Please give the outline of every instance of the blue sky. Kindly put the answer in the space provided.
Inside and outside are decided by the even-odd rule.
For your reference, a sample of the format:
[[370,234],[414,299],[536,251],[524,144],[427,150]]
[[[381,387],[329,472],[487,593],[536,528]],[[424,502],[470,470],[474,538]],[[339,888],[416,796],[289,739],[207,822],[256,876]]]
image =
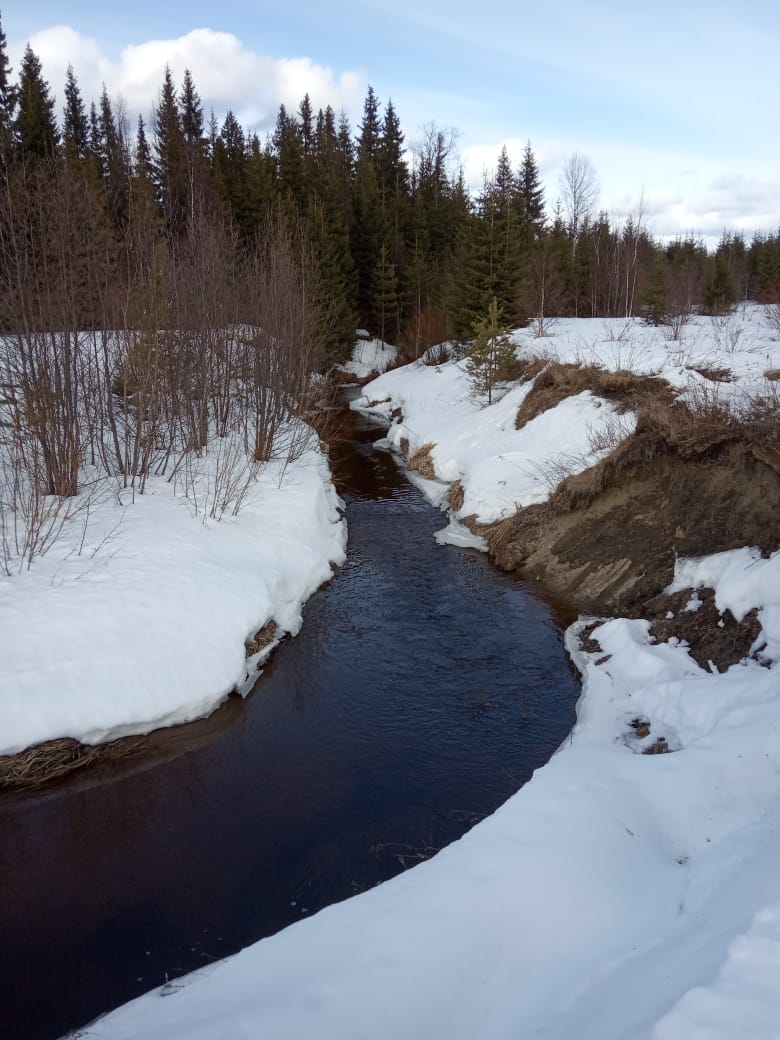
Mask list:
[[86,96],[96,94],[104,80],[111,94],[124,96],[129,111],[149,114],[167,60],[178,81],[188,65],[205,103],[220,114],[231,106],[245,123],[263,130],[272,124],[280,100],[294,107],[306,89],[317,104],[343,106],[357,122],[368,82],[383,102],[392,97],[410,142],[430,120],[459,128],[459,152],[470,181],[477,185],[505,142],[516,161],[529,138],[542,168],[549,201],[557,197],[560,165],[575,150],[590,157],[601,184],[600,206],[618,218],[637,208],[643,191],[651,232],[665,236],[690,231],[717,238],[723,227],[774,230],[780,225],[780,138],[776,125],[776,105],[780,92],[780,4],[751,0],[738,5],[717,0],[657,0],[653,5],[565,0],[550,3],[378,0],[332,4],[308,0],[286,3],[224,0],[219,4],[138,1],[115,9],[73,0],[69,4],[0,2],[3,24],[15,63],[26,41],[30,40],[60,101],[66,63],[72,61]]

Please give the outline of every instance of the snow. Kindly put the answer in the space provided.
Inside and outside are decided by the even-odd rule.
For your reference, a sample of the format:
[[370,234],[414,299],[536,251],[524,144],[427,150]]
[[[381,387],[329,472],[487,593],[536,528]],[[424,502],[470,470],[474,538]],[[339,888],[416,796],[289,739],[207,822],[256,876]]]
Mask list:
[[536,416],[520,430],[515,429],[516,414],[531,385],[525,383],[508,390],[502,397],[487,407],[474,397],[465,361],[449,361],[436,367],[420,362],[390,371],[366,386],[364,395],[351,403],[353,408],[391,420],[393,412],[400,407],[404,417],[392,420],[387,436],[390,445],[400,451],[402,439],[408,441],[410,455],[425,444],[434,444],[431,454],[437,477],[446,482],[462,480],[466,497],[457,517],[475,516],[479,522],[489,522],[514,514],[518,508],[545,500],[564,475],[579,472],[596,463],[605,452],[592,444],[610,430],[618,430],[619,437],[626,437],[636,425],[633,414],[616,415],[616,406],[585,391]]
[[[753,655],[720,674],[698,666],[683,643],[656,644],[644,619],[581,619],[566,632],[567,647],[583,679],[576,726],[551,761],[499,810],[431,860],[370,891],[335,905],[226,960],[131,1002],[89,1027],[89,1036],[106,1040],[215,1040],[257,1037],[279,1040],[315,1035],[326,1040],[456,1038],[578,1040],[765,1040],[780,1036],[780,565],[780,550],[767,559],[747,547],[697,560],[678,560],[671,591],[713,589],[716,605],[740,618],[754,608],[762,630]],[[448,482],[461,479],[466,501],[438,538],[452,543],[462,536],[458,517],[500,518],[519,505],[544,499],[562,468],[580,470],[594,458],[592,431],[616,421],[610,404],[583,393],[515,431],[514,418],[528,386],[511,387],[488,408],[472,398],[462,362],[417,364],[389,372],[366,387],[359,407],[387,417],[400,408],[386,439],[396,451],[405,437],[411,450],[431,442],[436,480],[409,474],[433,501],[445,508]],[[543,348],[563,360],[591,353],[610,367],[662,373],[688,389],[707,379],[686,367],[694,360],[734,370],[729,399],[766,385],[764,369],[780,366],[780,349],[755,307],[739,314],[739,335],[697,318],[685,330],[682,346],[635,322],[561,321]],[[593,621],[598,651],[584,651],[578,634]],[[524,330],[515,336],[520,351],[539,347]],[[643,755],[661,737],[671,753]],[[647,736],[631,725],[637,719],[649,725]]]
[[91,744],[208,715],[235,687],[245,693],[256,680],[259,658],[246,662],[244,644],[268,619],[275,619],[280,634],[300,630],[302,602],[331,574],[331,564],[343,563],[346,532],[326,461],[312,444],[293,462],[270,461],[260,471],[236,517],[229,510],[219,522],[208,515],[213,498],[217,445],[190,476],[189,499],[163,478],[150,478],[145,495],[133,494],[104,479],[101,495],[91,494],[89,505],[68,522],[47,555],[34,560],[31,568],[0,579],[0,630],[4,636],[0,674],[0,754],[9,754],[45,740],[67,736]]
[[[776,1037],[780,1013],[780,987],[776,986],[780,936],[780,882],[776,867],[780,853],[780,688],[775,671],[748,660],[717,676],[701,670],[682,647],[650,643],[647,622],[615,618],[593,632],[605,654],[579,650],[574,627],[568,638],[584,683],[575,730],[558,753],[503,807],[433,859],[357,898],[338,904],[162,991],[149,993],[89,1027],[91,1036],[114,1040],[158,1037],[204,1040],[254,1035],[283,1040],[314,1034],[325,1038],[532,1037],[572,1040]],[[651,723],[653,738],[666,734],[676,752],[646,757],[628,722],[639,715]],[[718,574],[730,573],[742,554],[710,564]],[[777,606],[780,589],[767,578],[761,590]]]
[[359,380],[363,380],[376,373],[384,373],[391,364],[396,360],[397,354],[396,348],[380,339],[370,338],[365,330],[358,330],[358,341],[355,346],[351,359],[339,367],[340,371],[352,376]]

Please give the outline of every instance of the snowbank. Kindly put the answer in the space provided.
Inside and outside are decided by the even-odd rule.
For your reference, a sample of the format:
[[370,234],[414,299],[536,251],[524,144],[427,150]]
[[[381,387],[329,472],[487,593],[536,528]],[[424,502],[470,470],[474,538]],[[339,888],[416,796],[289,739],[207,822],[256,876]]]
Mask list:
[[[588,618],[569,629],[567,643],[584,680],[576,727],[553,759],[498,811],[434,858],[372,891],[321,912],[215,966],[134,1001],[90,1027],[90,1035],[107,1040],[154,1038],[205,1040],[252,1035],[282,1040],[317,1034],[325,1040],[455,1038],[579,1040],[763,1040],[780,1035],[780,678],[780,551],[766,560],[748,548],[696,561],[679,560],[671,590],[714,588],[715,603],[739,617],[756,608],[762,631],[750,657],[720,674],[697,665],[682,642],[655,644],[645,620],[619,618],[595,624],[585,651],[578,637]],[[437,481],[415,478],[434,502],[444,503],[448,481],[462,480],[464,501],[457,515],[493,519],[547,494],[562,465],[583,468],[593,457],[591,431],[615,420],[609,404],[582,393],[516,431],[513,419],[528,387],[515,387],[490,408],[480,408],[470,396],[463,366],[452,361],[437,368],[418,364],[388,373],[368,386],[360,406],[386,416],[402,408],[387,437],[395,448],[408,439],[410,451],[432,442]],[[560,323],[545,347],[564,359],[574,359],[590,343],[602,364],[702,381],[661,332],[634,323],[643,340],[618,339],[621,323]],[[688,340],[691,359],[734,368],[728,394],[761,385],[764,369],[780,364],[779,347],[762,328],[758,309],[743,340],[715,343],[714,326],[701,319],[691,324],[706,339]],[[451,523],[440,540],[457,540],[460,527]]]
[[[450,361],[435,367],[419,362],[389,372],[365,386],[364,395],[352,402],[352,408],[387,418],[391,423],[386,440],[398,451],[405,440],[410,455],[425,444],[434,444],[431,454],[437,477],[446,482],[461,480],[466,495],[456,517],[475,516],[482,524],[514,514],[518,508],[546,499],[564,475],[579,472],[597,463],[605,451],[597,446],[609,429],[625,437],[633,431],[636,419],[630,414],[617,416],[615,405],[586,391],[566,399],[516,431],[515,421],[518,410],[532,383],[515,386],[488,407],[475,399],[464,361]],[[393,413],[400,407],[403,418],[392,420]]]
[[27,571],[0,579],[0,630],[3,638],[0,680],[0,754],[10,754],[48,739],[69,736],[91,744],[208,715],[236,686],[244,692],[257,677],[257,661],[246,662],[244,642],[271,618],[281,631],[298,632],[303,601],[331,574],[331,563],[343,563],[346,532],[326,461],[313,446],[288,465],[274,461],[263,466],[238,515],[206,520],[209,493],[214,494],[214,471],[207,456],[199,473],[190,473],[189,499],[161,478],[150,478],[145,495],[131,495],[106,479],[100,495],[66,525],[54,546]]
[[339,366],[341,371],[359,380],[363,380],[376,373],[384,373],[397,357],[397,348],[379,339],[370,339],[362,338],[356,343],[351,360]]
[[[89,1028],[91,1036],[115,1040],[159,1037],[205,1040],[252,1035],[284,1040],[313,1034],[327,1038],[523,1037],[542,1035],[553,1040],[771,1037],[780,1017],[780,988],[777,984],[780,829],[780,685],[776,670],[748,660],[719,676],[701,670],[682,647],[652,645],[642,622],[615,620],[595,631],[605,653],[584,653],[569,636],[584,681],[577,726],[563,748],[502,808],[432,860],[362,896],[332,907],[208,969],[127,1005]],[[780,558],[747,560],[737,552],[710,562],[717,595],[734,596],[749,583],[754,605],[761,607],[766,645],[776,646],[780,588],[774,577]],[[677,752],[647,757],[629,724],[636,715],[648,720],[654,736],[668,734]]]

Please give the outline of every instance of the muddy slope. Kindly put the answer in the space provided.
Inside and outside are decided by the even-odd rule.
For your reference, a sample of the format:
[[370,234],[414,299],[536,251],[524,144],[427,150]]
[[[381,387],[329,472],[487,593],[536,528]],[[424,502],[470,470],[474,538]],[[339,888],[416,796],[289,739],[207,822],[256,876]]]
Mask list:
[[573,604],[580,612],[601,616],[647,616],[662,603],[653,603],[672,580],[676,556],[699,556],[748,545],[770,552],[780,547],[780,475],[775,467],[760,460],[754,446],[737,437],[728,437],[697,452],[686,453],[648,429],[641,429],[595,469],[564,481],[548,503],[527,508],[511,518],[490,526],[485,532],[494,561],[504,569],[518,571],[523,578],[542,581],[558,597]]

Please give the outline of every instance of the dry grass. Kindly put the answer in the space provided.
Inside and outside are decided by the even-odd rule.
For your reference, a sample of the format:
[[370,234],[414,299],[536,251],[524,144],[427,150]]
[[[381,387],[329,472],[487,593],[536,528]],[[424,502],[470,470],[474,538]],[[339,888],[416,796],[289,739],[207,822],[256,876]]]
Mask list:
[[245,657],[248,659],[269,645],[275,637],[277,632],[277,624],[273,619],[269,619],[254,635],[251,639],[245,641]]
[[736,412],[721,401],[716,390],[705,387],[693,387],[685,400],[677,400],[662,393],[636,398],[637,426],[633,434],[617,443],[612,452],[594,467],[562,480],[549,500],[548,507],[553,513],[561,513],[585,507],[598,496],[641,474],[650,464],[672,458],[688,461],[713,462],[728,453],[743,457],[748,453],[780,475],[780,392],[774,391],[764,396],[750,398]]
[[780,381],[780,367],[775,369],[771,369],[764,372],[764,376],[767,380],[772,381]]
[[551,359],[543,355],[530,355],[517,360],[514,367],[514,378],[521,382],[525,382],[536,379],[543,370],[551,363]]
[[554,362],[547,365],[535,378],[533,387],[520,406],[516,418],[515,427],[520,429],[543,412],[554,407],[566,398],[588,390],[595,395],[619,403],[621,411],[636,410],[643,401],[657,398],[668,403],[674,400],[676,393],[666,381],[652,376],[641,375],[625,370],[610,372],[595,364],[567,364]]
[[436,445],[432,442],[428,442],[419,447],[410,458],[408,464],[408,468],[413,471],[417,472],[423,477],[427,479],[436,479],[435,467],[431,455],[432,450]]
[[704,378],[713,382],[726,383],[733,382],[735,377],[730,369],[721,367],[716,368],[712,367],[705,367],[687,366],[689,370],[695,372]]
[[447,499],[452,511],[457,512],[463,507],[465,496],[464,487],[462,482],[459,478],[451,484],[447,494]]
[[527,514],[527,512],[511,516],[496,522],[479,531],[486,540],[491,558],[496,558],[515,539],[520,517]]
[[82,767],[125,758],[141,745],[143,737],[127,737],[95,746],[85,745],[71,738],[63,738],[46,742],[11,756],[0,756],[0,789],[34,788],[55,779],[60,778]]
[[405,437],[401,437],[400,442],[400,449],[403,456],[408,459],[409,455],[409,440]]

